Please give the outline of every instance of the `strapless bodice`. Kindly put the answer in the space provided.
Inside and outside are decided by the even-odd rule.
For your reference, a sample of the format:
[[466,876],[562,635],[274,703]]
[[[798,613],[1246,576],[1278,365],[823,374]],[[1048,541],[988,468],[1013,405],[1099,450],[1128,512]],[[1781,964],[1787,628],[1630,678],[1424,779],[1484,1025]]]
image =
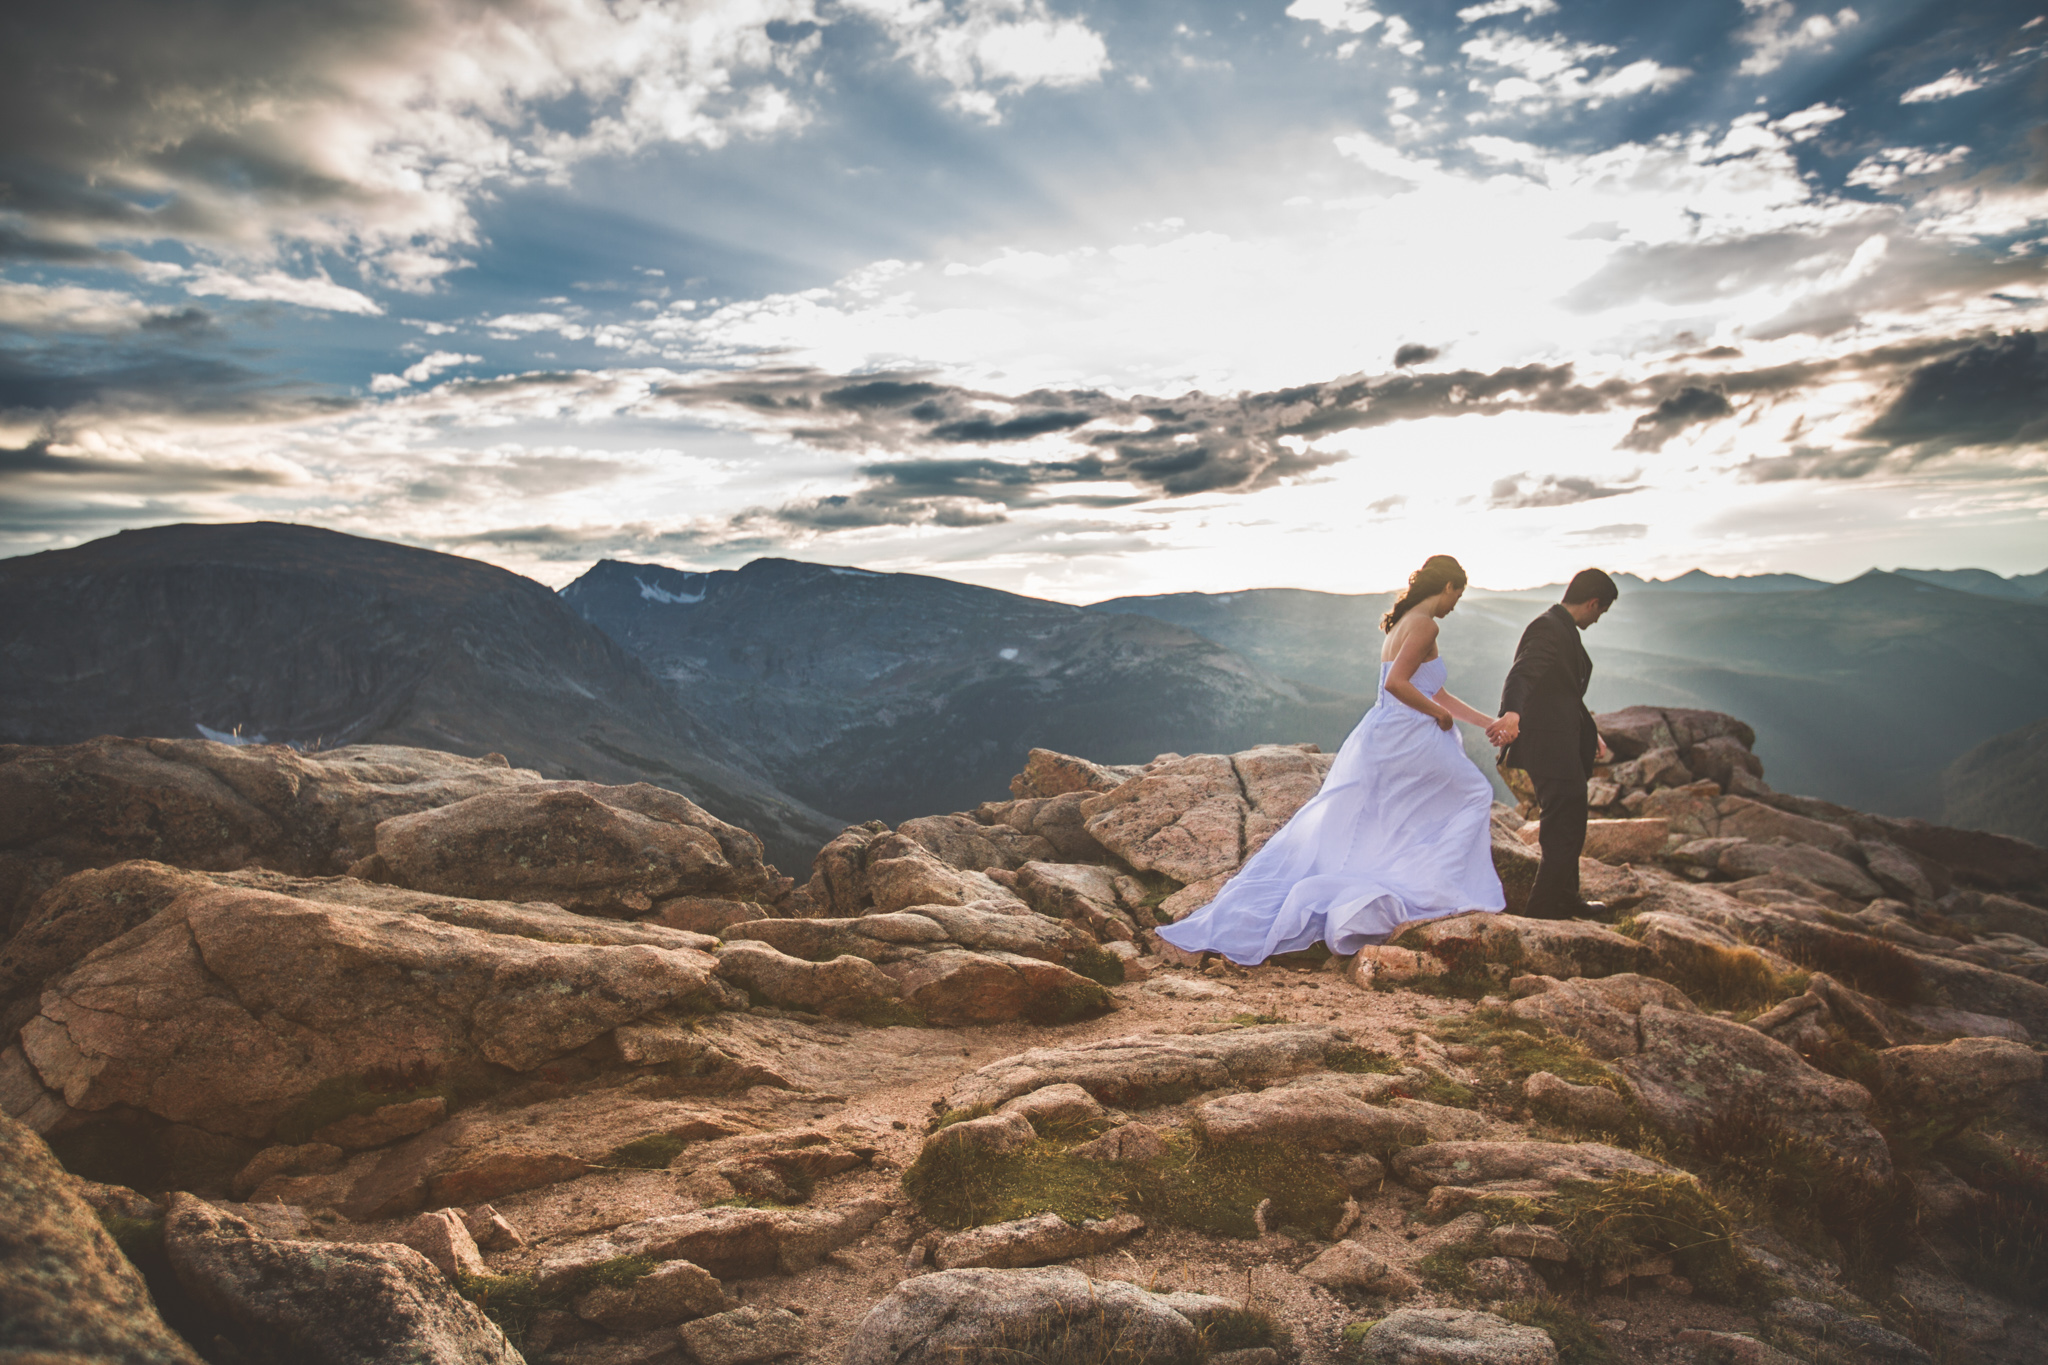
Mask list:
[[[1425,662],[1417,668],[1411,679],[1416,688],[1426,696],[1432,695],[1443,688],[1447,679],[1447,667],[1441,655]],[[1379,691],[1385,693],[1392,666],[1392,661],[1383,661],[1381,667]]]

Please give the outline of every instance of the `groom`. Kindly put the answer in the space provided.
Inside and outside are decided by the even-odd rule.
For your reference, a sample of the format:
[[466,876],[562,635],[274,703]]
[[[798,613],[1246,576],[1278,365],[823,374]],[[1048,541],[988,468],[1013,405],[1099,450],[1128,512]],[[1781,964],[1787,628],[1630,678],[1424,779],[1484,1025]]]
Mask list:
[[1549,608],[1526,627],[1504,686],[1500,717],[1487,731],[1490,741],[1508,746],[1501,763],[1528,772],[1541,807],[1539,871],[1525,914],[1539,918],[1606,917],[1606,906],[1581,899],[1578,862],[1584,844],[1588,815],[1587,784],[1595,763],[1609,756],[1583,700],[1593,667],[1579,636],[1611,608],[1619,593],[1616,584],[1606,572],[1588,568],[1573,576],[1560,603]]

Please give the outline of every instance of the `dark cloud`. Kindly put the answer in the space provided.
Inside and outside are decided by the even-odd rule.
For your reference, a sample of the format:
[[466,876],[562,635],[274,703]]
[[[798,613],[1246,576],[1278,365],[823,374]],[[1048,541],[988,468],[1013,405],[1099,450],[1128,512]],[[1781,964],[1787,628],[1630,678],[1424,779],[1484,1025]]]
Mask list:
[[[998,521],[1020,507],[1114,507],[1156,498],[1258,490],[1312,475],[1346,456],[1313,447],[1323,437],[1436,415],[1600,411],[1630,396],[1626,384],[1579,385],[1570,366],[1527,365],[1486,372],[1465,370],[1358,376],[1260,393],[1119,397],[1092,390],[1042,390],[1010,396],[952,386],[915,374],[857,379],[786,368],[660,388],[656,399],[686,409],[723,408],[787,421],[789,434],[813,446],[894,454],[859,467],[867,485],[855,491],[752,512],[813,530],[908,524],[977,525]],[[1036,458],[923,454],[933,443],[958,447],[1018,445],[1032,440],[1058,447]]]
[[1526,509],[1564,506],[1622,495],[1638,490],[1603,486],[1586,477],[1546,475],[1532,483],[1530,474],[1522,474],[1497,480],[1490,489],[1489,506],[1498,509]]
[[1393,363],[1398,368],[1405,368],[1434,360],[1441,354],[1438,348],[1418,343],[1407,343],[1397,347]]
[[1731,414],[1733,410],[1724,393],[1717,388],[1687,385],[1660,402],[1651,411],[1640,416],[1620,443],[1621,448],[1653,452],[1661,449],[1665,443],[1688,427],[1720,419]]
[[[279,418],[339,412],[355,405],[352,400],[315,395],[304,384],[261,373],[233,361],[169,346],[132,348],[54,347],[0,351],[0,414],[56,416],[82,410]],[[167,343],[181,343],[208,329],[204,314],[195,309],[188,324],[177,320],[185,315],[170,315],[159,339]]]
[[1924,364],[1910,374],[1883,413],[1860,433],[1865,438],[1894,446],[1915,445],[1930,453],[1970,445],[2011,445],[2048,438],[2048,347],[2040,333],[2021,332],[1980,341],[1956,353]]
[[1844,480],[1864,477],[1879,467],[1889,451],[1881,447],[1863,447],[1844,450],[1830,450],[1812,447],[1797,447],[1785,456],[1752,458],[1737,469],[1747,481],[1762,483],[1807,479]]

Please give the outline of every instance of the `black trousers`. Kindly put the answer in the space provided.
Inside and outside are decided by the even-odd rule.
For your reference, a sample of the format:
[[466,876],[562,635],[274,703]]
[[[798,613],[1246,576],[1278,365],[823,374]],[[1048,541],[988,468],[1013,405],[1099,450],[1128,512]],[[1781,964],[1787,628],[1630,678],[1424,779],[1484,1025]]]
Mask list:
[[1587,777],[1530,775],[1541,808],[1540,839],[1541,862],[1526,914],[1539,918],[1570,918],[1580,906],[1579,858],[1584,847],[1588,817]]

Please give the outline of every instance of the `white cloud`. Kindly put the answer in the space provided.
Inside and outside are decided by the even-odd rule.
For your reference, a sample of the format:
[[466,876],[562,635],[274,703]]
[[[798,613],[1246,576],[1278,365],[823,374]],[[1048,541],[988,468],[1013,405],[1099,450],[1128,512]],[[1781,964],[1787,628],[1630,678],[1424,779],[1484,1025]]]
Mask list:
[[1689,69],[1665,67],[1650,59],[1641,59],[1592,77],[1587,67],[1597,60],[1615,55],[1617,49],[1609,45],[1580,43],[1557,37],[1540,38],[1498,29],[1477,35],[1463,44],[1461,50],[1471,61],[1520,73],[1497,80],[1491,86],[1476,76],[1469,82],[1473,90],[1487,92],[1492,103],[1539,109],[1578,102],[1596,108],[1608,101],[1671,87],[1691,75]]
[[124,293],[66,285],[49,286],[0,280],[0,326],[32,333],[75,332],[109,334],[129,331],[141,325],[149,316],[149,309],[138,300]]
[[1958,70],[1951,70],[1939,78],[1902,93],[1899,103],[1906,104],[1939,101],[1981,89],[1983,84],[1975,75]]
[[1827,50],[1841,33],[1861,21],[1854,8],[1844,7],[1831,16],[1819,12],[1797,21],[1794,0],[1742,0],[1743,8],[1753,16],[1748,24],[1734,33],[1735,40],[1753,50],[1738,68],[1743,75],[1763,75],[1775,70],[1796,53]]
[[1461,23],[1469,25],[1484,19],[1502,17],[1519,12],[1525,12],[1525,19],[1556,13],[1559,7],[1556,0],[1489,0],[1489,2],[1462,8],[1456,12]]
[[1959,146],[1942,153],[1919,148],[1903,147],[1888,148],[1865,157],[1846,177],[1846,183],[1889,191],[1909,178],[1935,175],[1961,164],[1972,150],[1967,146]]
[[383,314],[383,307],[362,293],[335,283],[324,271],[312,277],[293,276],[275,268],[240,274],[217,266],[205,265],[193,268],[180,280],[186,292],[195,296],[221,297],[243,301],[275,301],[318,310],[372,316]]
[[1386,17],[1361,0],[1295,0],[1285,11],[1288,16],[1301,21],[1317,23],[1329,31],[1363,34],[1382,23]]
[[950,102],[958,109],[992,122],[1001,120],[1001,98],[1038,87],[1071,87],[1096,82],[1111,66],[1104,40],[1081,20],[1056,16],[1042,0],[871,0],[841,0],[845,7],[868,16],[890,35],[903,59],[921,74],[951,86]]
[[448,351],[436,351],[425,356],[398,374],[376,374],[371,381],[370,388],[373,393],[387,393],[401,390],[410,385],[426,382],[444,371],[457,366],[481,363],[483,357]]

